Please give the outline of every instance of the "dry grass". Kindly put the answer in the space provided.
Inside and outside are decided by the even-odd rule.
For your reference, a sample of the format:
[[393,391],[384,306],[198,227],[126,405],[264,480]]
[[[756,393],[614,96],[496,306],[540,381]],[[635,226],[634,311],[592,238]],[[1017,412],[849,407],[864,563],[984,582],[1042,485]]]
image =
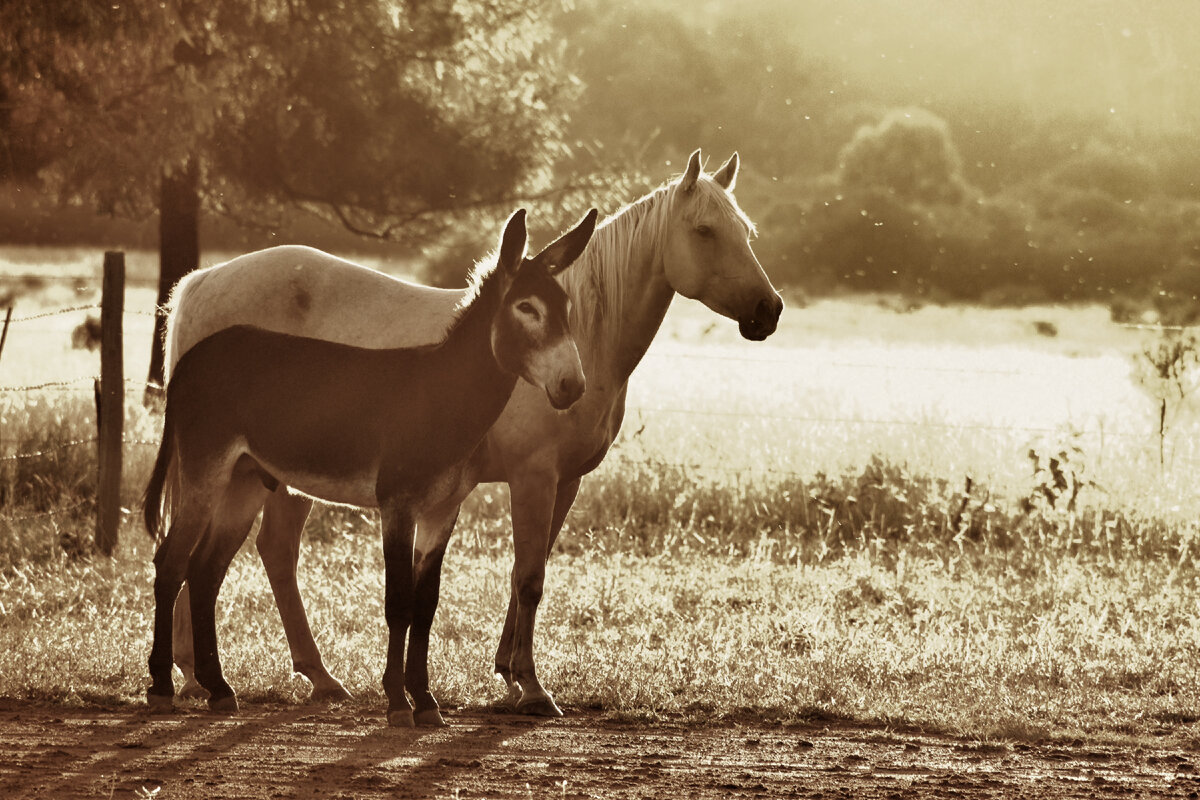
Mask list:
[[[636,715],[676,712],[703,717],[747,713],[785,719],[828,716],[952,731],[985,738],[1169,734],[1187,740],[1200,711],[1200,610],[1194,424],[1183,419],[1171,432],[1169,466],[1158,469],[1152,405],[1129,383],[1128,356],[1140,346],[1139,334],[1113,326],[1094,310],[972,311],[929,309],[907,314],[844,301],[788,313],[779,335],[765,346],[739,343],[732,326],[692,304],[678,304],[632,385],[624,438],[581,493],[550,567],[537,644],[544,678],[562,703]],[[0,523],[0,696],[73,702],[140,703],[145,685],[150,626],[151,542],[130,524],[114,561],[87,557],[87,516],[17,518],[88,498],[93,457],[86,447],[47,461],[0,462],[0,485],[10,499]],[[504,487],[482,487],[467,503],[447,561],[432,653],[435,690],[448,705],[485,705],[501,695],[490,669],[505,606],[511,558]],[[328,665],[365,704],[379,707],[383,647],[382,570],[373,514],[323,508],[310,523],[300,581]],[[308,688],[293,675],[265,575],[252,553],[236,558],[221,598],[223,658],[230,681],[247,701],[300,701]],[[94,418],[87,394],[0,395],[2,455],[91,435]],[[30,341],[11,339],[0,366],[0,384],[61,378],[60,370],[88,370],[94,355],[68,351],[70,319]],[[152,448],[129,444],[124,496],[132,509],[148,469]],[[158,421],[134,405],[126,422],[131,438],[153,439]],[[130,374],[137,375],[147,345],[130,332]],[[1066,452],[1056,467],[1034,474],[1030,448],[1044,458]],[[1038,320],[1050,320],[1060,333],[1054,339],[1036,332]],[[151,300],[133,293],[131,309]]]

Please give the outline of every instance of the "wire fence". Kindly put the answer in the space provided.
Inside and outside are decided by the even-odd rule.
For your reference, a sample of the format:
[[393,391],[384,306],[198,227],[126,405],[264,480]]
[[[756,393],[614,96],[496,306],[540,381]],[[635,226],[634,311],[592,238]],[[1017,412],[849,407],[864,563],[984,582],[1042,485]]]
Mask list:
[[[752,420],[800,425],[840,426],[847,428],[914,428],[955,432],[1016,433],[1032,435],[1054,435],[1062,432],[1062,426],[997,424],[933,419],[880,418],[784,411],[765,411],[752,414]],[[735,475],[764,475],[800,479],[806,477],[798,471],[768,464],[744,466],[614,452],[605,460],[612,464]],[[1002,377],[1030,376],[1030,370],[980,366],[970,367],[895,363],[823,358],[821,368],[893,372]],[[745,411],[631,403],[627,407],[627,435],[630,415],[638,417],[640,425],[657,416],[721,421],[748,418]],[[687,351],[660,352],[653,350],[646,354],[647,361],[699,360],[709,362],[733,362],[783,368],[793,366],[794,358],[769,355]],[[36,450],[16,451],[22,442],[0,435],[0,464],[49,457],[80,448],[100,445],[99,435],[40,445]],[[0,385],[0,395],[49,392],[94,394],[100,377],[92,374],[22,385]],[[89,303],[44,310],[8,318],[7,325],[23,325],[52,317],[103,310],[102,303]],[[0,516],[0,521],[13,522],[55,516],[78,510],[83,502],[66,507],[20,516]],[[1146,440],[1148,435],[1116,430],[1082,433],[1120,439]],[[122,436],[123,446],[158,447],[158,441]],[[1174,327],[1125,324],[1126,328],[1154,331],[1190,329],[1185,326]],[[78,283],[95,282],[94,276],[56,276],[49,279]],[[145,391],[147,382],[124,377],[126,391]],[[123,309],[123,314],[155,318],[158,312],[141,309]],[[1187,464],[1200,464],[1200,458],[1183,456],[1176,459]],[[47,276],[29,276],[43,280]]]

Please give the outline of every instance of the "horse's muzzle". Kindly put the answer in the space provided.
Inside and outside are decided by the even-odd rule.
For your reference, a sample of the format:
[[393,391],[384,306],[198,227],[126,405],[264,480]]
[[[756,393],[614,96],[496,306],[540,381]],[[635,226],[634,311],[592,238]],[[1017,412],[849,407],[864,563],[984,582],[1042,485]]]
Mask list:
[[781,297],[776,293],[771,296],[760,300],[751,316],[739,318],[739,332],[744,338],[754,341],[762,341],[775,332],[783,307],[783,302]]
[[586,386],[585,379],[581,376],[577,378],[569,377],[561,379],[557,386],[546,388],[547,395],[552,407],[558,410],[568,409],[580,399],[584,393]]

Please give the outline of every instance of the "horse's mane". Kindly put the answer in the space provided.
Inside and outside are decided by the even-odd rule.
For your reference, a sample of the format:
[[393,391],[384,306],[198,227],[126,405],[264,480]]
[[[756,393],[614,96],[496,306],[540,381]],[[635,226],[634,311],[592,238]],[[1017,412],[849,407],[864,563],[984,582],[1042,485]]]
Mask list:
[[[606,321],[622,319],[626,292],[637,289],[626,285],[631,278],[630,261],[647,255],[654,260],[659,259],[679,186],[677,177],[623,207],[600,224],[583,254],[575,265],[562,273],[560,281],[572,300],[570,325],[579,347],[597,353],[613,343],[620,330],[620,325],[605,325]],[[745,226],[749,235],[756,231],[754,224],[738,206],[732,195],[703,174],[695,183],[693,201],[688,205],[685,221],[695,223],[715,207]]]

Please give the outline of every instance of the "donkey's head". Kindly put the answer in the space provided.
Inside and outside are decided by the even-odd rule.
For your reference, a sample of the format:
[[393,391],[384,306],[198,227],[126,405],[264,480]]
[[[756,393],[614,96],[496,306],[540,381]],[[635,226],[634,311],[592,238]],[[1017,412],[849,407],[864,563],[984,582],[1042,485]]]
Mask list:
[[669,228],[664,234],[663,254],[666,277],[673,289],[680,294],[700,301],[719,314],[737,320],[742,337],[761,341],[774,332],[784,304],[758,262],[749,244],[754,225],[738,207],[732,195],[739,165],[736,152],[713,176],[705,175],[701,169],[700,150],[691,154],[685,173],[671,189],[672,197]]
[[511,281],[492,327],[492,349],[500,366],[545,391],[552,406],[557,409],[567,409],[583,395],[585,380],[578,351],[568,327],[568,295],[553,277],[574,263],[590,240],[596,224],[597,210],[591,209],[578,225],[532,257],[524,257],[526,235],[524,209],[516,211],[505,226],[496,269],[505,270]]

